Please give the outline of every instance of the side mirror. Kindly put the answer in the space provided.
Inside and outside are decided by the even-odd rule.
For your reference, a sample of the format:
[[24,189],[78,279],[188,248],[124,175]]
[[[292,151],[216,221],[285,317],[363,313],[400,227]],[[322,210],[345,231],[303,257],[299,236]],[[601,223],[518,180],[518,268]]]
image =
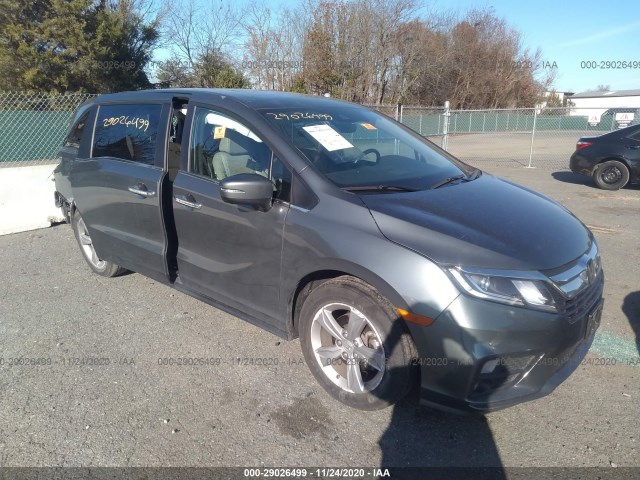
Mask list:
[[270,209],[272,204],[273,188],[273,183],[266,177],[257,174],[247,173],[243,173],[227,177],[220,181],[220,192],[221,198],[225,203],[251,205],[262,211],[266,211]]

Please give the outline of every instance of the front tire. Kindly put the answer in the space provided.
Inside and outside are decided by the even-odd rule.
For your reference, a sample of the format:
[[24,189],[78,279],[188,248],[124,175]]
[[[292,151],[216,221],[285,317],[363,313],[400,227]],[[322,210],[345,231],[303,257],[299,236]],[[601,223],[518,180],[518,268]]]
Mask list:
[[602,163],[597,167],[594,173],[594,178],[596,183],[599,188],[607,190],[617,190],[624,187],[628,183],[630,176],[629,170],[625,164],[616,160],[610,160]]
[[99,275],[107,277],[114,277],[120,275],[127,270],[111,262],[100,259],[96,253],[93,243],[85,223],[79,212],[76,209],[73,214],[71,224],[77,241],[84,258],[87,263],[92,270]]
[[315,378],[330,395],[348,406],[362,410],[374,410],[384,408],[395,403],[405,396],[412,387],[415,369],[410,365],[415,355],[415,348],[406,327],[391,304],[373,287],[354,277],[342,276],[325,282],[313,289],[305,301],[300,312],[300,342],[305,360]]

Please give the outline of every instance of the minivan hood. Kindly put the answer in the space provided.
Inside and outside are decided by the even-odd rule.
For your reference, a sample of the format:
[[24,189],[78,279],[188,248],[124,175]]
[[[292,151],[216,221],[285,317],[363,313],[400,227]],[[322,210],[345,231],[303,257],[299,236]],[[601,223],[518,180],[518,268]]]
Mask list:
[[416,251],[440,264],[508,270],[544,270],[559,267],[579,257],[591,246],[592,235],[580,221],[563,207],[542,195],[520,186],[486,174],[475,180],[435,189],[415,192],[390,193],[359,196],[368,208],[382,233],[394,242]]

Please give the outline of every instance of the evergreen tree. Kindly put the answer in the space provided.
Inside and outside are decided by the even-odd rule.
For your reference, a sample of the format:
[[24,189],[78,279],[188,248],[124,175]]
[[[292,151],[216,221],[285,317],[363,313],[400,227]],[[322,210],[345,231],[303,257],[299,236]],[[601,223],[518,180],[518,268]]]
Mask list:
[[110,3],[105,0],[0,0],[0,90],[11,90],[49,92],[82,91],[93,93],[136,89],[151,86],[144,69],[151,58],[151,52],[159,38],[157,18],[147,22],[131,0],[120,0]]

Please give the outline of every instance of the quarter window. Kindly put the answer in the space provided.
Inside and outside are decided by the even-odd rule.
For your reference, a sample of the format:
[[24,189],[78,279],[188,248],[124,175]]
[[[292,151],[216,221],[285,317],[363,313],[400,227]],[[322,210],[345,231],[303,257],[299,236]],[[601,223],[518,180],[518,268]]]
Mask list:
[[64,142],[64,147],[72,147],[79,148],[82,136],[89,114],[90,110],[88,108],[73,125],[69,133]]
[[274,156],[273,158],[271,170],[271,178],[274,183],[274,198],[284,201],[289,202],[291,197],[292,179],[292,174],[290,170],[281,160]]
[[153,166],[155,160],[156,144],[161,109],[161,105],[146,104],[134,105],[128,104],[126,105],[106,105],[99,108],[95,130],[92,157],[110,157],[137,162]]

